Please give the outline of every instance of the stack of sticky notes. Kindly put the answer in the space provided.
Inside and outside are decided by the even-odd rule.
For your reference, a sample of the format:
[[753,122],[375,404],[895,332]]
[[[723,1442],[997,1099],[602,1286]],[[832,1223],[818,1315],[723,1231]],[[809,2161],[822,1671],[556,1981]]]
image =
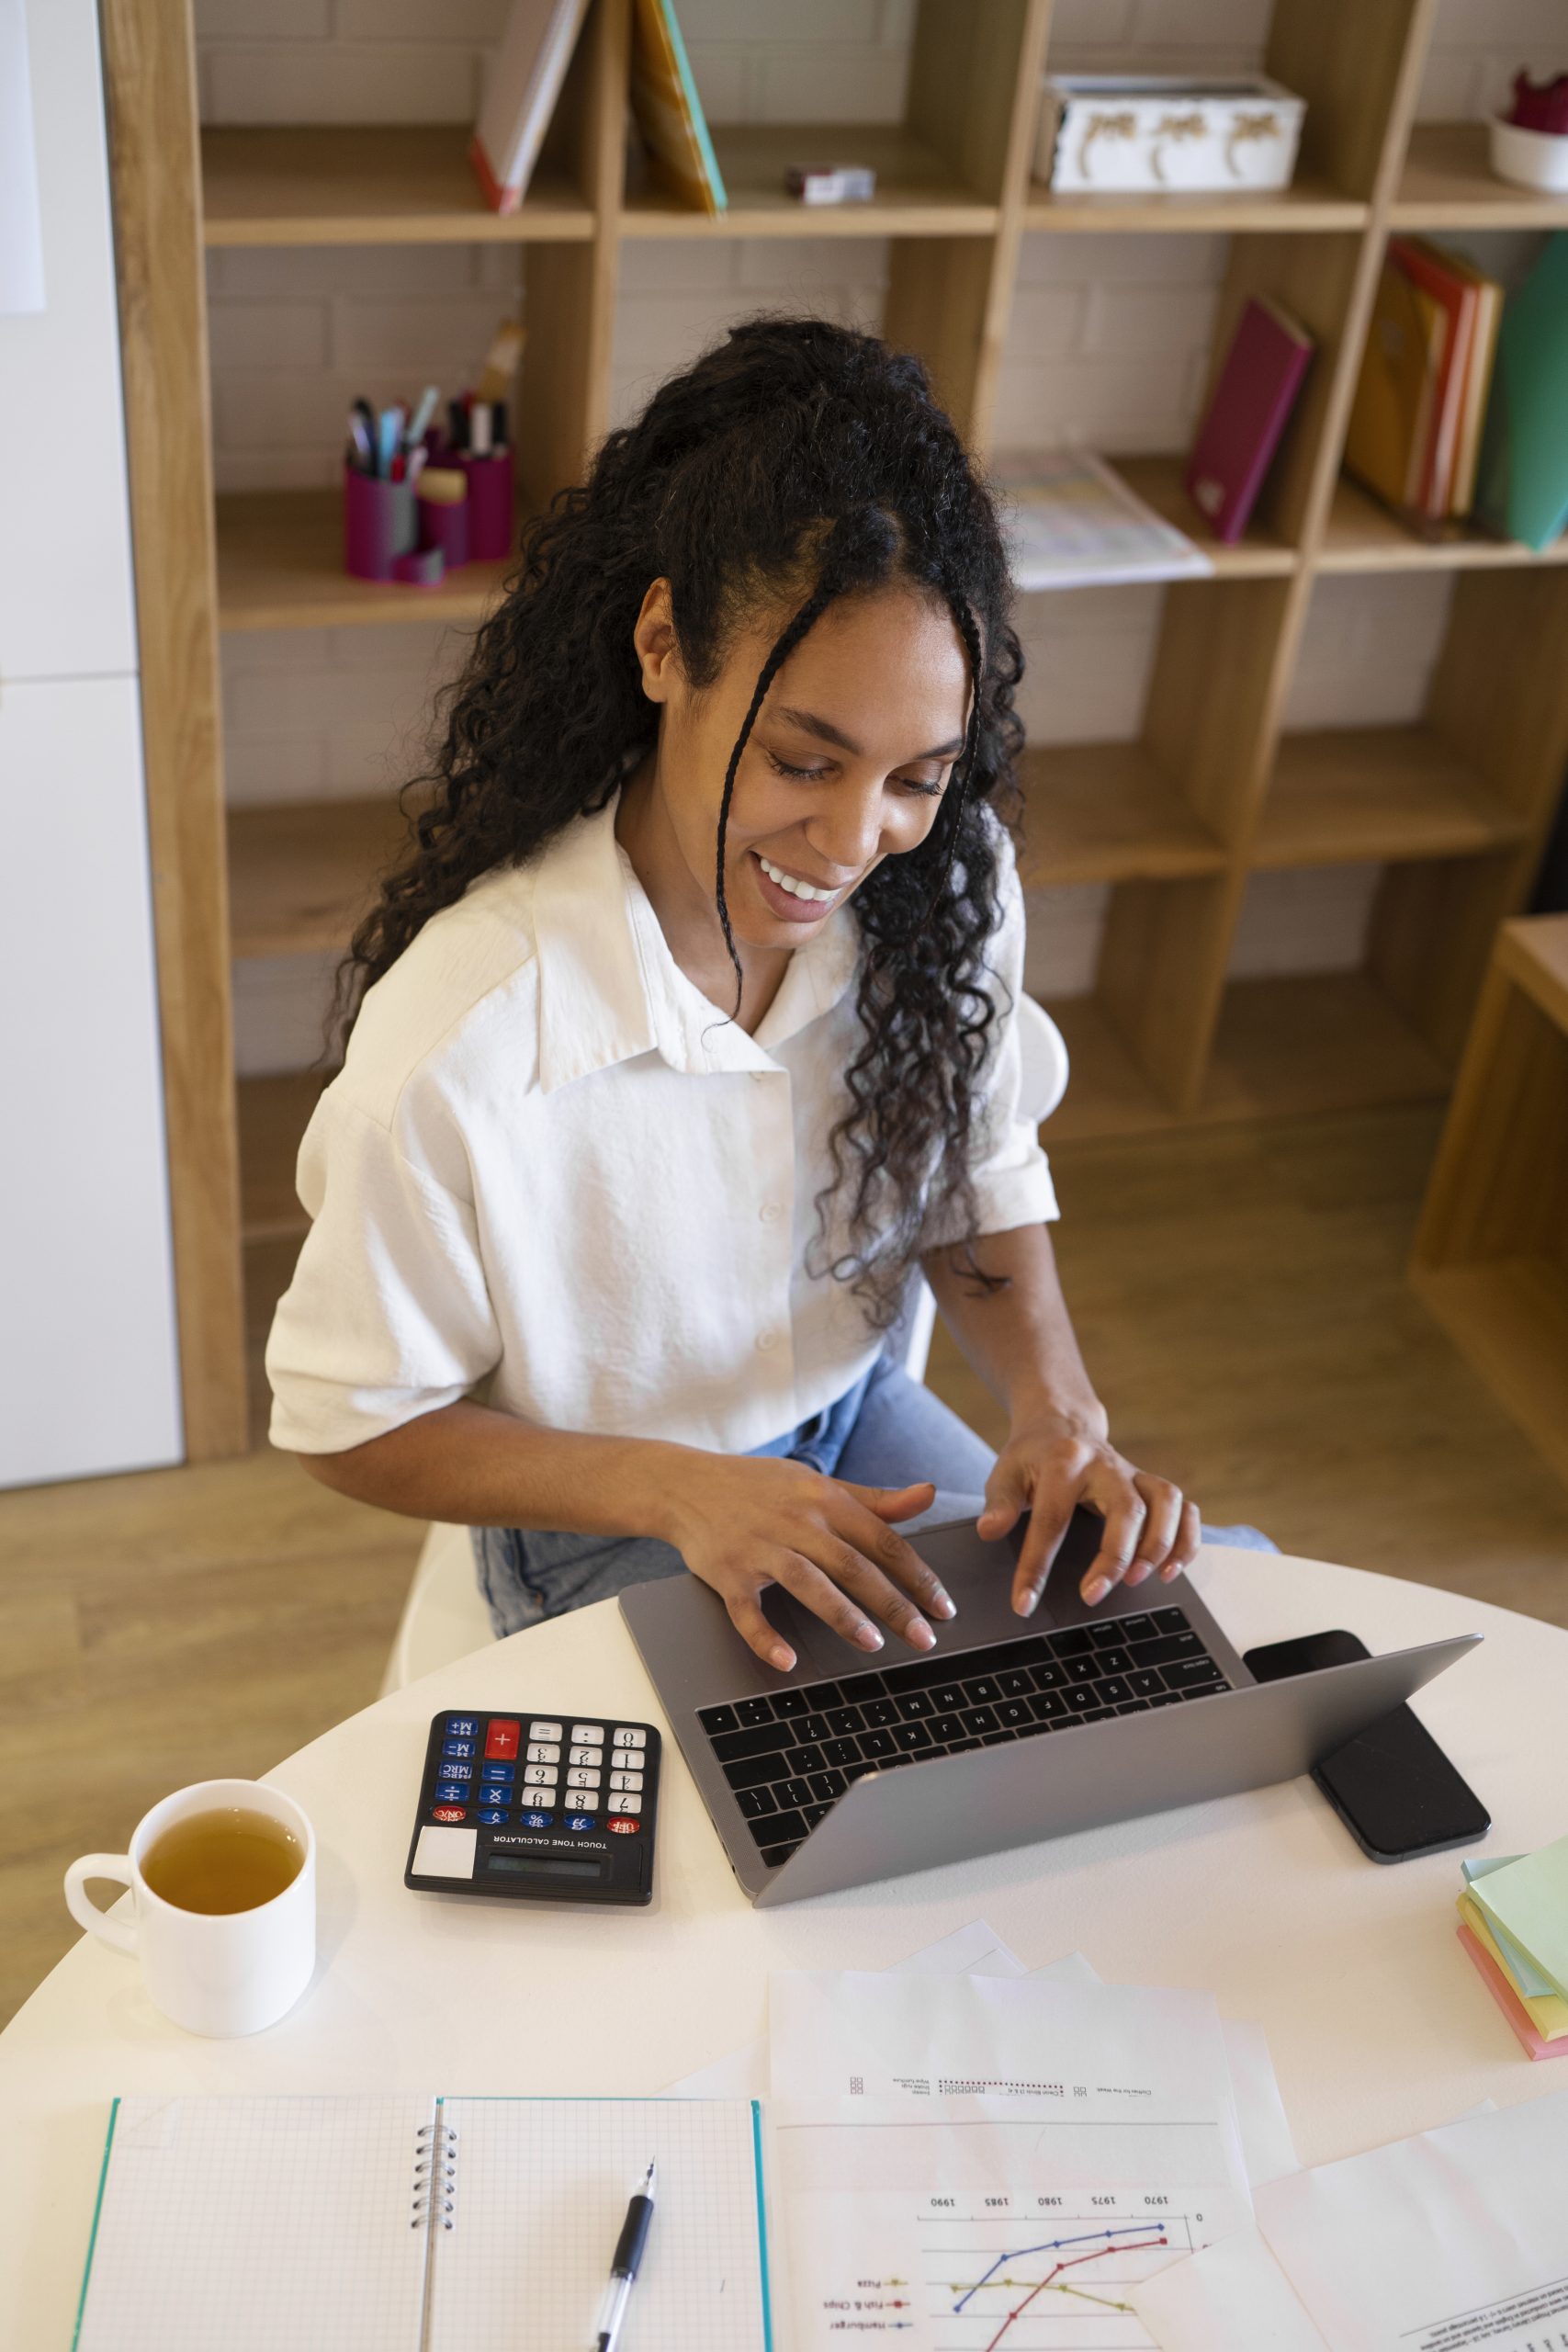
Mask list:
[[1531,2060],[1568,2055],[1568,1837],[1527,1856],[1466,1860],[1462,1866],[1466,1884],[1458,1900],[1461,1942]]

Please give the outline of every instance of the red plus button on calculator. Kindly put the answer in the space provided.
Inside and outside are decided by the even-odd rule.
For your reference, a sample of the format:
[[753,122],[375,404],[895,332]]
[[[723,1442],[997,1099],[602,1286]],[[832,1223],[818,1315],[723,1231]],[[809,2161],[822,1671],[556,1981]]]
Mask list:
[[654,1726],[559,1709],[511,1714],[446,1710],[432,1720],[405,1883],[417,1891],[498,1896],[517,1900],[645,1905],[650,1900],[660,1739]]

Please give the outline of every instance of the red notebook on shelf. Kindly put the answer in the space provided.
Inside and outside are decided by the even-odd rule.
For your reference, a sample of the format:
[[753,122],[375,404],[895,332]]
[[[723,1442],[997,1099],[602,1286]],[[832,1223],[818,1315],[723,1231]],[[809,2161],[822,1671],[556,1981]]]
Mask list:
[[1219,540],[1229,545],[1239,539],[1248,520],[1314,348],[1314,339],[1290,313],[1268,298],[1250,298],[1247,300],[1183,476],[1187,491]]

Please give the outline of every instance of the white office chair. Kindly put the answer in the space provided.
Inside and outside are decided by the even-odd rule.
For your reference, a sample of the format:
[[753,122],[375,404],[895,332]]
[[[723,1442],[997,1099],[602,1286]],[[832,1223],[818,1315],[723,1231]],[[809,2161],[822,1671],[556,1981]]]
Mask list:
[[[479,1648],[493,1638],[488,1611],[477,1585],[473,1552],[467,1526],[433,1523],[418,1562],[393,1644],[382,1686],[383,1696]],[[1061,1102],[1069,1078],[1066,1043],[1052,1018],[1032,998],[1022,997],[1019,1008],[1019,1030],[1022,1054],[1021,1105],[1038,1125],[1049,1118]],[[911,1379],[923,1383],[937,1311],[931,1287],[918,1274],[911,1283],[908,1301],[889,1341]]]

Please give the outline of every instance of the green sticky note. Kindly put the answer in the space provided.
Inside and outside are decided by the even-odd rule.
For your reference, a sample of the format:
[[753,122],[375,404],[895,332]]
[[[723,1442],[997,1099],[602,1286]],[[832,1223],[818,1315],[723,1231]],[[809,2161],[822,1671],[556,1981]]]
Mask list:
[[[1493,1937],[1521,1995],[1528,1998],[1551,1997],[1559,1989],[1531,1964],[1525,1952],[1494,1922],[1488,1922]],[[1519,1861],[1521,1856],[1468,1857],[1461,1864],[1467,1885],[1475,1893],[1476,1882]]]
[[1471,1890],[1474,1899],[1492,1924],[1513,1940],[1528,1960],[1564,1998],[1568,1998],[1568,1839],[1567,1836],[1529,1856],[1475,1880]]

